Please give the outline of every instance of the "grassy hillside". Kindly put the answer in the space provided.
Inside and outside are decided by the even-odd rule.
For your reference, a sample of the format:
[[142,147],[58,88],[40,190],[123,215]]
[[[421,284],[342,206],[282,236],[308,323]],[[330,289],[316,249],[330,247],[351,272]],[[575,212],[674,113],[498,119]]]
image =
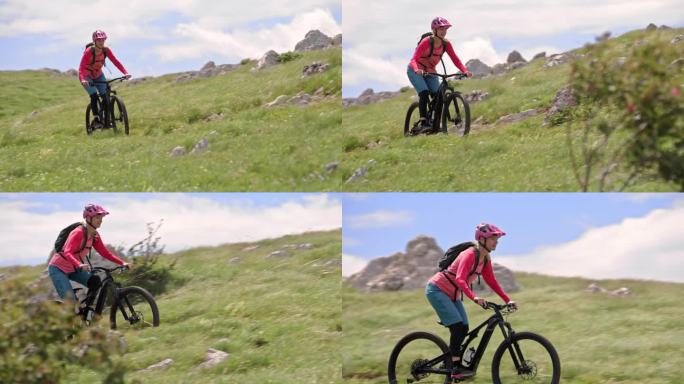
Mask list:
[[[245,251],[246,247],[255,244],[234,244],[213,248],[200,248],[167,256],[179,258],[174,273],[185,281],[182,286],[157,297],[161,318],[161,327],[123,333],[128,344],[128,351],[122,358],[129,371],[125,379],[149,383],[332,383],[340,381],[340,356],[338,350],[341,335],[340,312],[340,275],[341,235],[339,230],[295,235],[256,243],[257,249]],[[103,374],[85,369],[71,369],[64,382],[77,383],[101,382]],[[201,370],[195,368],[201,363],[208,348],[220,349],[230,354],[227,360],[212,368]],[[289,256],[267,258],[269,254],[290,244],[313,243],[313,249],[288,250]],[[163,370],[144,373],[136,372],[167,358],[175,360],[174,364]],[[38,275],[43,267],[25,268],[14,269],[17,278],[28,279]],[[229,261],[236,257],[242,258],[238,263]],[[8,273],[6,267],[0,273]]]
[[[454,84],[456,89],[466,94],[475,89],[489,92],[489,99],[471,105],[472,120],[481,119],[487,128],[475,128],[467,138],[439,135],[404,138],[403,125],[407,108],[414,101],[415,93],[413,88],[396,98],[376,104],[351,107],[343,111],[344,159],[340,167],[345,178],[350,176],[357,168],[366,165],[370,159],[377,161],[370,169],[365,179],[345,185],[344,190],[357,191],[577,191],[579,187],[573,176],[566,138],[567,125],[542,126],[544,114],[510,124],[493,124],[502,116],[532,109],[540,109],[550,107],[558,90],[567,84],[570,71],[570,63],[544,69],[544,60],[536,60],[523,67],[499,76],[462,81]],[[615,57],[624,56],[627,49],[640,40],[662,39],[669,42],[674,36],[684,33],[684,28],[654,32],[636,31],[608,41]],[[670,191],[679,189],[677,185],[643,175],[629,191]],[[669,46],[681,55],[683,44]],[[583,47],[574,53],[586,52]],[[378,142],[382,145],[369,145]]]
[[[623,280],[598,281],[607,290],[626,286],[633,290],[633,296],[624,298],[583,292],[591,281],[577,278],[560,278],[520,273],[516,273],[522,290],[511,295],[519,304],[520,310],[507,318],[515,330],[539,333],[552,342],[561,357],[562,383],[675,383],[680,379],[684,358],[680,352],[684,339],[684,330],[680,325],[684,310],[680,302],[684,284]],[[347,383],[386,383],[387,360],[394,345],[402,336],[412,331],[423,330],[435,333],[448,341],[449,331],[436,323],[437,317],[421,291],[361,294],[346,283],[343,287],[343,334],[342,341],[343,375]],[[491,383],[491,358],[502,338],[500,330],[495,330],[487,351],[480,364],[476,379],[472,383]],[[478,325],[492,314],[468,302],[466,306],[471,327]]]
[[[174,83],[176,75],[168,75],[133,85],[120,84],[114,87],[125,102],[130,116],[131,136],[115,135],[109,131],[86,136],[84,118],[88,97],[76,79],[37,71],[0,72],[0,175],[0,191],[226,191],[309,191],[336,190],[340,177],[308,177],[313,172],[325,174],[324,165],[340,160],[341,114],[341,49],[305,52],[300,58],[256,72],[250,71],[255,62],[248,63],[225,75]],[[261,107],[281,95],[293,96],[302,91],[311,94],[322,87],[328,96],[307,106],[286,106],[266,109]],[[206,137],[210,147],[203,153],[174,157],[168,156],[174,147],[183,146],[188,153],[198,141]],[[331,68],[322,73],[301,79],[302,67],[315,61],[328,62]],[[223,114],[221,119],[210,121],[205,119],[214,114]]]

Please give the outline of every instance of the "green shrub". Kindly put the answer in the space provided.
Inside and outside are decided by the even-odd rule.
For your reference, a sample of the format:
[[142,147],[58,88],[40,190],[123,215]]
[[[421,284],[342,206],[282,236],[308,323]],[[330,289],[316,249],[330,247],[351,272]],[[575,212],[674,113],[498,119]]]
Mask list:
[[[671,65],[679,55],[674,44],[655,35],[650,41],[645,41],[620,51],[621,57],[616,56],[605,42],[588,47],[587,58],[572,63],[571,84],[581,104],[595,112],[608,108],[615,112],[608,118],[586,120],[584,124],[582,138],[574,143],[570,131],[568,135],[575,176],[583,190],[589,190],[594,179],[598,180],[597,188],[601,190],[619,185],[618,189],[623,189],[636,179],[651,170],[655,170],[662,179],[676,183],[684,192],[684,101],[681,96],[684,73],[682,66]],[[618,180],[609,179],[621,170],[625,176]]]
[[280,63],[286,63],[297,59],[303,56],[302,55],[302,54],[294,52],[285,52],[287,53],[280,54],[277,60]]
[[86,366],[93,369],[109,372],[108,376],[104,378],[104,383],[122,383],[125,369],[111,358],[115,355],[121,353],[123,349],[119,334],[97,326],[83,327],[79,318],[75,316],[71,305],[58,303],[46,300],[39,295],[40,286],[29,286],[11,280],[3,282],[0,286],[3,292],[0,298],[0,372],[0,383],[60,383],[64,377],[68,366]]

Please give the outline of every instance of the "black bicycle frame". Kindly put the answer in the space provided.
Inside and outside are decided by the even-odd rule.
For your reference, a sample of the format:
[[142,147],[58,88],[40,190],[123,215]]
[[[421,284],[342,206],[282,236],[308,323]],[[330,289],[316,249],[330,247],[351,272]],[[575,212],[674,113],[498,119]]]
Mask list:
[[91,85],[98,84],[106,84],[106,90],[105,95],[100,95],[100,105],[102,110],[104,114],[104,125],[107,126],[112,122],[109,121],[110,117],[110,112],[113,119],[113,106],[110,95],[116,95],[116,90],[112,89],[110,84],[117,81],[123,81],[127,77],[120,77],[104,81],[91,81],[90,83]]
[[113,300],[118,301],[119,297],[118,291],[121,289],[121,285],[114,281],[113,277],[111,276],[111,272],[106,269],[97,267],[99,268],[93,268],[95,269],[104,271],[106,275],[105,279],[101,283],[101,285],[97,294],[97,298],[96,302],[95,311],[98,315],[101,315],[103,311],[108,292],[112,293]]

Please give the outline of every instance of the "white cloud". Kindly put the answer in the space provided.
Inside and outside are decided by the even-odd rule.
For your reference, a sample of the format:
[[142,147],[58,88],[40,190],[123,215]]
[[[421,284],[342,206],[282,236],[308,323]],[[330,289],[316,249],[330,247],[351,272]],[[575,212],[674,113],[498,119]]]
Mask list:
[[[129,246],[146,236],[146,222],[165,220],[159,233],[169,252],[198,246],[212,246],[226,243],[254,241],[310,231],[341,228],[341,202],[327,195],[306,195],[301,199],[287,201],[272,207],[258,206],[249,202],[248,196],[227,203],[196,196],[180,194],[160,194],[156,199],[144,201],[131,196],[119,197],[115,195],[104,197],[101,203],[112,213],[105,218],[100,232],[105,242],[115,245],[123,244]],[[58,211],[48,214],[35,213],[33,206],[21,201],[0,202],[0,211],[4,212],[0,225],[0,241],[3,251],[0,257],[0,264],[8,265],[44,262],[59,230],[72,222],[80,221],[81,211]]]
[[642,217],[636,218],[628,218],[617,224],[587,230],[582,236],[575,240],[561,245],[542,247],[526,255],[518,256],[495,256],[496,261],[514,270],[533,272],[561,276],[579,276],[598,279],[615,278],[653,279],[667,281],[684,282],[684,241],[681,225],[684,221],[684,204],[680,203],[672,209],[657,209]]
[[346,254],[342,254],[342,277],[348,277],[362,270],[368,263],[368,261],[360,257]]
[[379,210],[374,212],[363,214],[351,215],[346,219],[350,228],[375,228],[392,226],[409,223],[412,220],[412,216],[410,212],[402,211],[391,211]]
[[160,60],[167,61],[180,60],[210,54],[229,59],[259,56],[271,48],[280,52],[293,50],[296,43],[311,29],[318,29],[330,36],[341,32],[341,26],[336,23],[329,9],[340,4],[335,0],[263,0],[257,6],[249,2],[198,0],[148,0],[144,1],[124,0],[114,2],[101,0],[84,2],[69,0],[5,0],[0,5],[0,37],[21,37],[29,35],[45,36],[45,42],[37,48],[56,51],[87,43],[94,29],[103,29],[108,33],[110,45],[121,47],[137,40],[149,40],[161,42],[151,50],[159,55]]
[[322,9],[316,9],[295,16],[290,23],[286,24],[281,23],[257,30],[245,28],[224,32],[224,26],[218,26],[213,23],[206,25],[197,22],[178,24],[173,32],[177,40],[167,44],[160,45],[154,48],[163,62],[197,58],[208,53],[231,60],[243,58],[258,58],[270,49],[281,52],[294,50],[296,43],[301,40],[309,30],[316,29],[332,37],[342,31],[330,12]]

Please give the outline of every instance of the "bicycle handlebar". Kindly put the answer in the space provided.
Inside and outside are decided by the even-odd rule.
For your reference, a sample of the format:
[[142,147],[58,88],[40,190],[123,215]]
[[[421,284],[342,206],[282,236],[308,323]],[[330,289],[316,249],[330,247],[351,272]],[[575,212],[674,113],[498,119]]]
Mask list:
[[107,84],[112,83],[118,81],[123,81],[127,79],[126,75],[118,78],[111,79],[104,81],[90,81],[89,84]]
[[444,74],[436,73],[426,72],[422,75],[424,76],[429,75],[434,75],[442,78],[445,79],[452,77],[458,78],[459,79],[463,79],[468,77],[467,74],[461,72],[452,74]]
[[487,302],[487,308],[485,309],[491,309],[498,313],[500,312],[509,313],[515,312],[517,309],[512,306],[513,305],[507,304],[501,305],[491,302]]
[[94,267],[90,270],[94,271],[99,270],[104,272],[108,274],[110,274],[120,269],[122,270],[128,268],[124,266],[117,266],[117,267],[110,269],[102,267]]

